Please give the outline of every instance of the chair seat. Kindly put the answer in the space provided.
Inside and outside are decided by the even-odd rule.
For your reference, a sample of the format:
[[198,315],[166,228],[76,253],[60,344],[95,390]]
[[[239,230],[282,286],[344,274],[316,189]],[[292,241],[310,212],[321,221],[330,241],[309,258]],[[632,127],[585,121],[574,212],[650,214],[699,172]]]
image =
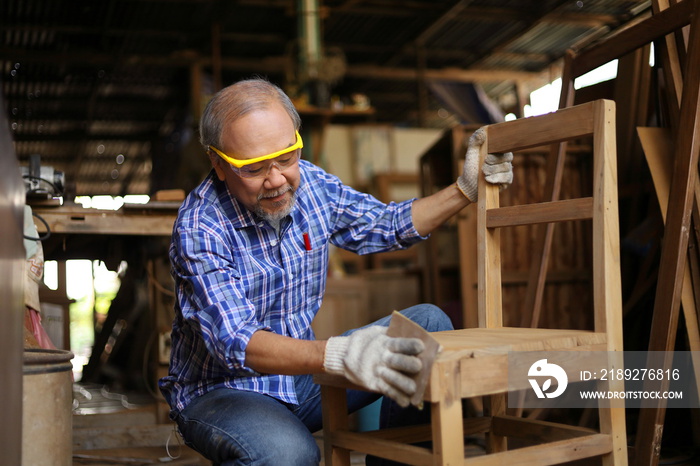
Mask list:
[[[434,338],[439,342],[442,348],[434,363],[436,367],[448,367],[451,363],[459,366],[449,372],[461,375],[460,394],[462,398],[506,392],[509,386],[508,373],[508,352],[553,351],[606,351],[607,334],[588,331],[552,329],[541,329],[502,327],[500,328],[475,328],[433,333]],[[431,388],[436,384],[431,376],[424,397],[425,401],[439,401],[441,388],[434,393]]]
[[[501,328],[476,328],[430,333],[442,345],[434,363],[435,367],[460,366],[449,372],[461,374],[464,378],[461,388],[460,396],[464,398],[502,392],[508,387],[508,353],[514,351],[606,351],[607,335],[590,331],[551,329],[539,329],[503,327]],[[314,375],[314,380],[317,384],[345,388],[364,389],[353,384],[343,377],[324,374]],[[441,392],[432,393],[431,387],[434,383],[431,376],[424,397],[424,401],[439,401]],[[479,377],[472,376],[480,373]]]

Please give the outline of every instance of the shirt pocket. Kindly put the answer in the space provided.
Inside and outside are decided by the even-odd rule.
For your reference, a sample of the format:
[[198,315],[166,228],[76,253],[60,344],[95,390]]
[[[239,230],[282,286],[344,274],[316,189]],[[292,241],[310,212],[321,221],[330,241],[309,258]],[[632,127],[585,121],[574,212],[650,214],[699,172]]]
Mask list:
[[302,298],[307,306],[313,306],[315,313],[320,305],[325,289],[328,266],[328,247],[317,247],[304,252],[303,265],[301,272],[303,279],[304,288],[302,291]]

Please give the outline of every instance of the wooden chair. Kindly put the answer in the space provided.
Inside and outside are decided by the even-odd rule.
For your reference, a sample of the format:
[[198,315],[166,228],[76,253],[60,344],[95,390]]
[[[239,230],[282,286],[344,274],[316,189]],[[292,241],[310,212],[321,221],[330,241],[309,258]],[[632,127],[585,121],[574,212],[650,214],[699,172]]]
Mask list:
[[[508,372],[508,352],[531,351],[568,351],[574,358],[588,351],[622,352],[622,330],[620,286],[614,103],[600,100],[545,115],[487,126],[487,140],[481,154],[508,152],[593,135],[593,197],[499,208],[499,189],[480,179],[478,211],[478,298],[479,328],[432,333],[442,347],[433,364],[424,398],[431,406],[431,425],[359,433],[349,431],[345,388],[353,387],[344,378],[322,375],[315,378],[321,386],[324,428],[325,465],[349,465],[349,452],[354,450],[413,465],[498,464],[539,465],[555,464],[591,457],[602,457],[603,464],[626,465],[627,459],[624,401],[613,401],[599,405],[599,431],[506,415],[506,396],[509,389]],[[499,228],[509,226],[592,219],[594,329],[590,331],[502,327]],[[488,416],[463,420],[462,399],[487,395]],[[464,436],[486,431],[487,455],[465,458]],[[508,450],[508,437],[522,437],[531,445]],[[432,450],[410,444],[432,439]],[[604,389],[622,389],[618,384]]]

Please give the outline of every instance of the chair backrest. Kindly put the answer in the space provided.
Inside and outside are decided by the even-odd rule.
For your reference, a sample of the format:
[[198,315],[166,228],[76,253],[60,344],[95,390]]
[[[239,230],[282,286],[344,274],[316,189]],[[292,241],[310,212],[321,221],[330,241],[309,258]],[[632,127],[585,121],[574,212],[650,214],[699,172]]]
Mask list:
[[499,227],[592,219],[593,285],[594,331],[609,334],[608,342],[609,350],[622,350],[622,307],[620,274],[615,123],[615,103],[607,100],[599,100],[544,115],[486,126],[486,140],[481,149],[482,162],[486,154],[512,152],[592,135],[593,177],[593,196],[581,198],[504,207],[499,207],[499,187],[486,182],[482,173],[479,182],[477,225],[478,259],[478,314],[480,327],[503,327],[501,276],[501,253]]

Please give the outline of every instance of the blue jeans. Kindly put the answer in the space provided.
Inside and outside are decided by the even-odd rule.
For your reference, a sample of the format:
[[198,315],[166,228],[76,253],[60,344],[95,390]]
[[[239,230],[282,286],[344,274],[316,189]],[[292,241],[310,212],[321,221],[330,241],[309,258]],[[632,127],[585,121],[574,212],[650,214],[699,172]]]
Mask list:
[[[312,433],[322,428],[320,387],[313,383],[311,375],[295,376],[296,389],[299,405],[291,405],[261,393],[227,389],[217,389],[195,399],[182,411],[176,420],[186,444],[198,451],[216,464],[229,466],[238,465],[292,465],[296,466],[317,465],[320,461],[320,452]],[[380,427],[392,427],[427,422],[428,410],[419,411],[414,408],[402,409],[387,398],[382,402]],[[453,328],[449,317],[434,305],[422,304],[400,312],[429,331],[449,330]],[[362,391],[348,390],[348,411],[353,412],[376,401],[381,395]],[[369,325],[389,326],[390,315]],[[356,329],[344,333],[350,335]]]

